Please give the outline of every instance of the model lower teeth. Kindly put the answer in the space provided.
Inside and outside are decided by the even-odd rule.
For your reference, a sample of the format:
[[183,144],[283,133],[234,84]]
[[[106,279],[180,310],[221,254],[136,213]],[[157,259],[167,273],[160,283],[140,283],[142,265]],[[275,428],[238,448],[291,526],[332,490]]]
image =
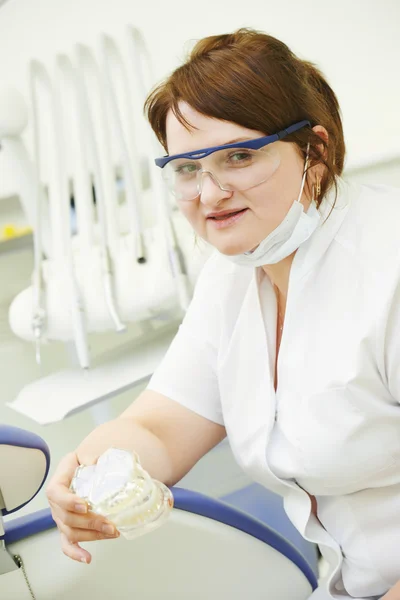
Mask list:
[[141,465],[138,456],[123,450],[111,448],[100,457],[95,466],[79,466],[71,483],[71,489],[79,496],[87,501],[90,510],[105,517],[114,523],[118,530],[128,539],[132,539],[161,525],[167,518],[173,506],[173,496],[169,489],[162,483],[151,478]]

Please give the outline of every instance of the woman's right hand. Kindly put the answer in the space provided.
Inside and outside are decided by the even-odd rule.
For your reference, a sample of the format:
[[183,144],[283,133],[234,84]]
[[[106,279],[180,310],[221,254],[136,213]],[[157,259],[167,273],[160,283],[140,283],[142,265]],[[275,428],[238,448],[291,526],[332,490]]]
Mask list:
[[80,546],[80,542],[108,539],[119,537],[119,533],[111,522],[101,516],[89,511],[85,501],[72,492],[69,488],[76,469],[80,465],[76,453],[70,453],[64,457],[58,466],[47,487],[46,493],[53,517],[61,534],[61,546],[65,555],[75,560],[87,563],[91,562],[91,554]]

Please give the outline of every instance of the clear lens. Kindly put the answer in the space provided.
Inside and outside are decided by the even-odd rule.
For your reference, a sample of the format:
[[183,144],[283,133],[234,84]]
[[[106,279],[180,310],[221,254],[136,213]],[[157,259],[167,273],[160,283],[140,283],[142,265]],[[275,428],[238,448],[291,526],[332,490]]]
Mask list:
[[253,150],[245,148],[233,148],[219,150],[201,160],[181,158],[169,162],[163,169],[163,176],[170,190],[178,200],[194,200],[201,192],[202,181],[205,173],[212,174],[214,181],[219,184],[221,189],[229,191],[245,191],[266,181],[275,173],[280,163],[280,156],[278,146],[274,143],[257,150]]

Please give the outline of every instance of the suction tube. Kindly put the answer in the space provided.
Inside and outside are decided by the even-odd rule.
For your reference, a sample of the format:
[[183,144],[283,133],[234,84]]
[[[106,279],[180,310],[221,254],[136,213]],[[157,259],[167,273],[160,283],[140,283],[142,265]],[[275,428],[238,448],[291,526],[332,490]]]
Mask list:
[[58,203],[62,229],[59,234],[64,239],[65,249],[64,258],[69,279],[69,297],[73,332],[76,350],[80,366],[84,369],[88,369],[90,364],[85,315],[83,300],[76,277],[72,249],[70,213],[70,202],[68,176],[66,168],[67,160],[66,148],[67,142],[65,134],[65,120],[66,111],[64,103],[65,99],[69,99],[70,78],[68,76],[68,58],[59,54],[56,58],[55,77],[55,84],[53,90],[53,107],[52,116],[55,135],[54,142],[57,165]]
[[[40,87],[48,104],[45,113],[50,114],[52,107],[52,88],[49,76],[44,66],[39,61],[31,61],[29,68],[29,75],[30,93],[32,110],[34,157],[36,176],[35,188],[36,192],[35,215],[33,227],[34,249],[33,294],[33,307],[32,328],[36,342],[36,360],[37,364],[41,363],[40,347],[47,322],[47,313],[45,303],[45,285],[43,273],[43,263],[45,259],[43,244],[43,237],[42,222],[44,210],[44,190],[41,182],[42,172],[42,163],[40,137],[40,126],[41,120],[39,106]],[[51,251],[48,251],[48,256],[52,255],[60,260],[62,255],[61,238],[57,235],[58,229],[54,226],[49,229],[52,236]],[[50,221],[54,223],[54,202],[50,206]]]
[[[186,311],[190,303],[191,297],[190,283],[188,278],[186,265],[183,253],[178,240],[170,212],[168,193],[160,177],[154,172],[155,168],[153,164],[150,169],[150,175],[152,187],[156,195],[161,223],[164,231],[166,246],[173,275],[176,281],[179,300],[182,309]],[[143,103],[153,81],[150,58],[142,34],[135,28],[129,25],[126,30],[126,37],[128,44],[130,58],[132,63],[133,77],[138,86],[139,93]],[[149,131],[150,150],[155,157],[159,152],[159,146],[153,134]]]
[[117,48],[112,39],[106,35],[102,35],[100,39],[100,45],[103,61],[105,80],[105,92],[109,102],[110,112],[117,138],[122,159],[125,182],[125,189],[126,197],[131,223],[131,228],[136,240],[136,259],[138,263],[142,263],[146,262],[143,226],[140,208],[140,199],[135,182],[135,178],[133,173],[132,164],[138,165],[140,159],[136,154],[134,147],[132,149],[134,154],[131,159],[129,155],[128,143],[125,137],[121,112],[119,106],[115,82],[116,77],[112,74],[119,74],[119,78],[121,83],[125,98],[125,104],[128,104],[128,100],[129,94],[127,88],[127,83],[122,60]]
[[[100,244],[103,288],[108,310],[117,332],[125,331],[126,327],[119,317],[114,296],[114,278],[111,251],[116,254],[118,249],[117,244],[118,237],[116,221],[116,206],[117,202],[114,182],[111,177],[112,167],[108,149],[104,146],[102,162],[96,140],[95,129],[90,109],[89,94],[90,85],[94,85],[99,97],[99,106],[101,125],[104,129],[105,141],[105,146],[110,143],[104,106],[100,99],[102,91],[96,63],[89,49],[82,45],[76,45],[76,54],[79,67],[78,76],[78,88],[80,109],[84,125],[84,145],[89,155],[92,165],[98,212],[100,231]],[[102,175],[107,178],[107,186],[104,185]],[[100,166],[103,162],[103,172]]]
[[94,243],[94,214],[91,177],[84,146],[85,123],[80,108],[77,76],[76,71],[69,57],[65,55],[58,55],[57,60],[57,66],[59,79],[62,86],[63,112],[65,128],[68,133],[68,139],[63,140],[68,146],[68,157],[69,173],[72,177],[75,208],[77,217],[77,228],[79,243],[79,248],[89,252]]

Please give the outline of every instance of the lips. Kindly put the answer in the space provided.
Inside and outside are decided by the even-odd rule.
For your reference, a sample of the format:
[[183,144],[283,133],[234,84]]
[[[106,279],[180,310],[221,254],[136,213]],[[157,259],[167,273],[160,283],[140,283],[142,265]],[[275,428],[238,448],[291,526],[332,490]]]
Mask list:
[[207,219],[220,220],[222,220],[241,213],[248,209],[245,208],[244,209],[240,209],[232,211],[223,211],[216,213],[210,213],[207,217]]

